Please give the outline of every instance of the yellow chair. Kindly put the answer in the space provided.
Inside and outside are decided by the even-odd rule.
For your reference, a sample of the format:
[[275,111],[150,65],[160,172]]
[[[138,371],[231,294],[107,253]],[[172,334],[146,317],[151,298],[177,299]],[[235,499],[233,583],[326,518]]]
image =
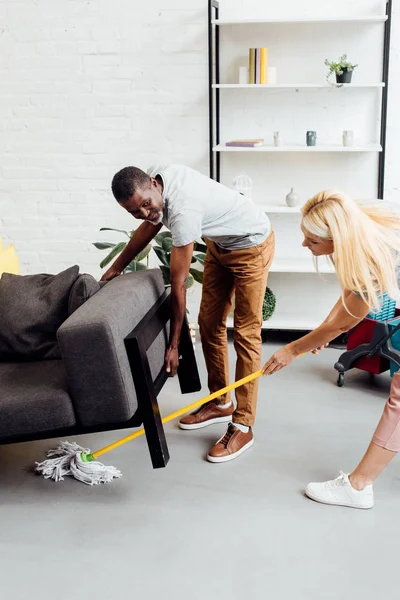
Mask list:
[[19,261],[14,247],[11,243],[4,251],[2,248],[2,242],[0,237],[0,278],[4,272],[9,273],[16,274],[20,273],[19,265]]

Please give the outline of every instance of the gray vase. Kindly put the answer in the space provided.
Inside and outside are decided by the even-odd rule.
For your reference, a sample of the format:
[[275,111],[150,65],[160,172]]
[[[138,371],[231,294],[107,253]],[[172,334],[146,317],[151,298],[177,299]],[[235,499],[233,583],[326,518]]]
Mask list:
[[291,188],[291,190],[289,194],[287,194],[286,199],[286,203],[289,207],[293,207],[298,206],[300,202],[300,198],[299,197],[294,190],[294,188]]
[[307,146],[316,146],[317,135],[316,131],[307,131],[306,136],[306,142]]

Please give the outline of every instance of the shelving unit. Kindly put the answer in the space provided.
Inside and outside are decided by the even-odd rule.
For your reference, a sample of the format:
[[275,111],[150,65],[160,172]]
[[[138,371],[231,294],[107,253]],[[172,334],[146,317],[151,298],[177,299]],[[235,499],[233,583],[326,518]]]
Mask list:
[[316,273],[325,274],[335,274],[333,267],[326,263],[322,264],[318,266],[318,272],[314,263],[310,257],[298,260],[294,259],[280,258],[275,258],[270,270],[271,273],[308,273],[312,274]]
[[[298,24],[303,23],[308,24],[313,23],[317,24],[328,23],[343,23],[347,22],[356,23],[362,23],[366,24],[371,23],[382,23],[388,20],[388,15],[374,15],[372,16],[365,16],[323,17],[316,17],[312,18],[308,17],[286,18],[273,18],[269,19],[265,18],[255,19],[227,19],[227,20],[216,18],[211,20],[211,25],[241,25],[245,24],[250,25],[255,24]],[[219,7],[217,2],[212,2],[213,6],[217,11]]]
[[362,83],[340,84],[318,83],[294,83],[272,84],[212,84],[212,89],[237,89],[266,90],[293,89],[297,90],[304,89],[328,89],[332,90],[339,89],[350,89],[383,88],[386,84],[383,82],[379,82],[375,83]]
[[345,152],[349,153],[360,152],[382,152],[382,146],[378,144],[372,144],[364,146],[354,146],[346,147],[338,145],[318,145],[313,147],[304,145],[286,145],[277,147],[270,145],[266,145],[254,147],[234,147],[220,144],[212,148],[214,152],[272,152],[276,153],[287,152],[306,152],[310,153],[333,152]]
[[[307,167],[316,164],[320,167],[323,156],[331,154],[336,169],[341,169],[337,160],[366,161],[370,166],[375,154],[378,162],[377,177],[377,198],[384,198],[384,189],[390,36],[392,0],[386,0],[386,14],[324,17],[305,17],[221,19],[218,0],[208,0],[209,25],[208,29],[209,67],[209,159],[210,178],[221,181],[221,161],[224,156],[233,161],[235,156],[244,156],[249,161],[258,156],[256,166],[260,168],[264,157],[280,170],[284,154],[290,159],[290,153],[308,156],[316,154],[309,164],[299,156],[297,160]],[[232,49],[236,28],[243,26],[256,25],[259,38],[264,26],[273,26],[273,32],[277,27],[289,25],[291,39],[296,35],[296,25],[302,27],[315,24],[323,26],[321,31],[332,32],[331,24],[348,24],[345,30],[364,32],[369,26],[383,25],[382,81],[369,81],[368,72],[361,82],[339,85],[323,82],[290,82],[271,84],[245,84],[221,82],[220,31],[222,27],[236,26],[229,34]],[[230,147],[221,138],[221,119],[222,101],[232,100],[230,105],[241,110],[240,121],[244,117],[247,104],[246,99],[262,98],[265,102],[279,94],[303,92],[305,100],[317,101],[310,95],[320,90],[319,94],[329,94],[332,102],[343,94],[350,98],[357,93],[373,94],[375,89],[379,95],[380,109],[379,139],[375,142],[361,143],[355,146],[345,147],[336,143],[322,143],[313,147],[302,144],[290,143],[276,147],[268,143],[254,148]],[[277,296],[277,308],[271,319],[265,322],[264,329],[283,329],[306,330],[315,328],[323,319],[340,292],[333,268],[328,264],[320,266],[318,275],[312,260],[299,252],[293,259],[282,257],[278,252],[271,269],[268,284]],[[300,216],[300,207],[292,208],[276,203],[266,204],[258,204],[270,217],[276,233],[280,226],[286,227],[286,235],[293,223],[297,236]],[[248,48],[257,44],[253,39],[256,29],[247,27]],[[325,279],[322,297],[315,295],[321,286],[318,277]],[[268,187],[255,195],[261,200],[269,195]],[[275,35],[275,45],[280,43],[281,33]],[[316,48],[318,41],[318,32],[313,41]],[[227,327],[233,327],[233,321],[229,318]],[[251,133],[248,137],[265,137]],[[240,101],[236,100],[236,94],[241,94]],[[263,90],[266,95],[256,96]],[[351,28],[351,24],[357,24],[356,28]],[[343,169],[351,169],[350,164]]]
[[[277,318],[275,314],[265,323],[269,325],[263,329],[272,329],[279,330],[277,329],[298,330],[304,331],[313,330],[321,324],[321,320],[307,318],[301,321],[296,316],[280,317],[278,316]],[[233,329],[233,317],[228,317],[227,321],[227,325],[228,329]]]

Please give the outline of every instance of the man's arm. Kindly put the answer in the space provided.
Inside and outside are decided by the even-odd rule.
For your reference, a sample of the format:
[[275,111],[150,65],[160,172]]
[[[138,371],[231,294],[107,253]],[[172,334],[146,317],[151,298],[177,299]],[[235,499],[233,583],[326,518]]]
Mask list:
[[132,236],[127,245],[122,252],[101,278],[102,281],[107,281],[121,274],[121,273],[130,263],[150,242],[160,230],[162,228],[162,224],[154,225],[148,222],[143,222]]
[[172,314],[171,319],[169,347],[168,347],[165,358],[165,369],[171,376],[175,376],[179,363],[178,349],[182,324],[185,316],[186,306],[186,287],[187,279],[193,254],[194,244],[190,244],[180,247],[173,246],[171,253],[170,271],[171,287],[171,310]]

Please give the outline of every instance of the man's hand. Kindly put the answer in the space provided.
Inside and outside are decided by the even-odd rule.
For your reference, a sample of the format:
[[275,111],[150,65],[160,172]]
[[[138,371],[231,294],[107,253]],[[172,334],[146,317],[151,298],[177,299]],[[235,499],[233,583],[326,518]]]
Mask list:
[[282,348],[275,353],[265,364],[262,369],[264,375],[271,375],[285,367],[289,365],[296,357],[296,355],[289,345]]
[[165,369],[168,374],[169,372],[169,377],[175,377],[179,363],[179,357],[178,348],[170,346],[167,350],[165,356]]
[[121,275],[121,271],[112,265],[102,276],[100,280],[101,281],[109,281],[114,278],[120,275]]

